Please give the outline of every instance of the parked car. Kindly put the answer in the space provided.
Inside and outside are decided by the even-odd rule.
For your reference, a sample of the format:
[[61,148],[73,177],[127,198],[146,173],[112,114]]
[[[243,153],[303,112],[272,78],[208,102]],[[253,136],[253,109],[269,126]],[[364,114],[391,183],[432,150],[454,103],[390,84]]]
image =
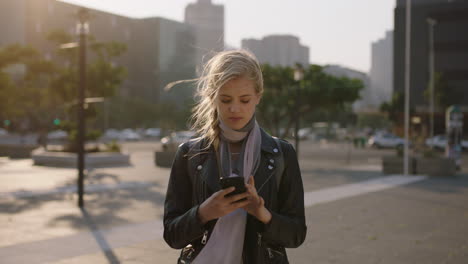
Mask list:
[[102,137],[103,139],[108,140],[119,140],[121,135],[121,133],[116,129],[114,129],[110,128],[112,129],[107,129],[104,133]]
[[50,140],[65,140],[67,138],[68,134],[66,131],[60,130],[54,130],[56,131],[49,132],[47,135],[47,139]]
[[162,147],[163,151],[176,151],[179,145],[190,140],[191,138],[195,136],[195,132],[191,131],[180,131],[176,132],[172,132],[169,136],[164,137],[161,139]]
[[468,151],[468,139],[463,139],[461,143],[462,144],[462,148],[464,151]]
[[425,143],[427,146],[442,150],[446,148],[447,143],[447,139],[445,135],[441,134],[442,135],[437,135],[431,138],[426,139]]
[[404,139],[390,133],[386,133],[384,134],[377,134],[369,138],[368,143],[370,146],[378,148],[401,148],[405,145],[405,141]]
[[133,130],[128,128],[123,130],[120,133],[119,139],[121,140],[128,141],[137,141],[141,139],[141,136]]
[[298,133],[299,139],[306,140],[304,139],[309,139],[310,136],[312,136],[312,129],[310,128],[302,128],[298,130]]
[[159,128],[149,128],[144,131],[144,136],[147,137],[160,137],[161,135],[161,129]]
[[6,130],[2,128],[0,128],[0,136],[4,136],[8,134],[7,130]]

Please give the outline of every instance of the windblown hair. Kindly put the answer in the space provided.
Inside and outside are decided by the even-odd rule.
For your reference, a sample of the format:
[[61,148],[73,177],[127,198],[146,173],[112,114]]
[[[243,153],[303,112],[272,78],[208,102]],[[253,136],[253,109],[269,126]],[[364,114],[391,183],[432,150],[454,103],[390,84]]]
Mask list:
[[197,105],[192,109],[192,130],[197,132],[199,139],[205,138],[207,142],[206,146],[208,147],[213,143],[216,150],[218,148],[220,131],[219,126],[218,113],[215,100],[221,87],[229,81],[236,78],[242,77],[246,77],[255,82],[255,90],[259,95],[263,95],[263,78],[260,66],[258,61],[253,54],[245,50],[231,50],[218,53],[208,61],[203,70],[201,77],[198,79],[196,95],[198,99]]

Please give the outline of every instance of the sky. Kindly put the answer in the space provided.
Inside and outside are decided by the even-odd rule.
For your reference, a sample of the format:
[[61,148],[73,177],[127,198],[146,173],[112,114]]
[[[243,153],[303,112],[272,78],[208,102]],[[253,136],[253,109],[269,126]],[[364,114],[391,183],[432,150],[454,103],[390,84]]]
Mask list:
[[[383,38],[387,30],[393,30],[393,17],[396,0],[234,0],[211,0],[216,4],[223,4],[225,8],[225,42],[228,46],[241,47],[241,40],[245,38],[253,38],[260,39],[267,35],[276,34],[291,34],[300,38],[301,44],[310,47],[310,62],[316,64],[336,64],[369,73],[371,58],[371,43]],[[117,14],[137,18],[159,16],[183,22],[185,6],[197,0],[63,0],[63,1]]]

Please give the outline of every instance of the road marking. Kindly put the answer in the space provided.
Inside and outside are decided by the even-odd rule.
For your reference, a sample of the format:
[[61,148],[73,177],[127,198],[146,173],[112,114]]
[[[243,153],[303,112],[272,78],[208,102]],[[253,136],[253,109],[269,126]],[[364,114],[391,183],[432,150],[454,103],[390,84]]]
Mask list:
[[[0,259],[5,263],[40,263],[51,262],[83,255],[91,254],[116,248],[123,247],[163,238],[163,224],[161,220],[156,220],[149,222],[125,225],[105,230],[92,230],[71,235],[43,240],[24,243],[0,248]],[[314,191],[305,193],[305,206],[310,207],[316,205],[373,192],[379,191],[427,179],[427,176],[408,176],[396,175],[394,176],[386,176],[381,178]],[[96,190],[107,190],[108,186],[96,186]],[[120,187],[128,185],[121,184]],[[115,184],[113,188],[118,187]]]
[[348,184],[319,190],[305,193],[304,197],[304,201],[305,207],[309,207],[315,205],[334,201],[359,195],[383,190],[423,180],[427,178],[427,176],[411,176],[395,175],[393,176],[385,176],[381,178],[375,179],[370,180],[352,184]]

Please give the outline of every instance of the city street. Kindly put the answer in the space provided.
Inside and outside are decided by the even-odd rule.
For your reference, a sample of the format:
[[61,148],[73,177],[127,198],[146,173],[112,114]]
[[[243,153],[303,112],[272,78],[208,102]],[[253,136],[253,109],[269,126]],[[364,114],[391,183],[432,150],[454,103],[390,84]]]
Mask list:
[[[453,177],[438,177],[389,175],[384,177],[381,172],[381,156],[394,153],[395,150],[356,149],[346,144],[304,141],[300,146],[300,162],[305,190],[306,215],[308,231],[305,243],[297,249],[288,249],[290,263],[466,263],[468,256],[468,182],[467,157],[465,153],[462,171]],[[162,238],[162,219],[164,198],[170,169],[155,167],[153,152],[161,146],[157,141],[124,143],[123,150],[131,154],[131,166],[90,170],[86,183],[85,210],[78,209],[75,187],[77,176],[75,169],[37,167],[28,159],[10,160],[0,159],[0,263],[175,263],[179,252],[168,247]]]

